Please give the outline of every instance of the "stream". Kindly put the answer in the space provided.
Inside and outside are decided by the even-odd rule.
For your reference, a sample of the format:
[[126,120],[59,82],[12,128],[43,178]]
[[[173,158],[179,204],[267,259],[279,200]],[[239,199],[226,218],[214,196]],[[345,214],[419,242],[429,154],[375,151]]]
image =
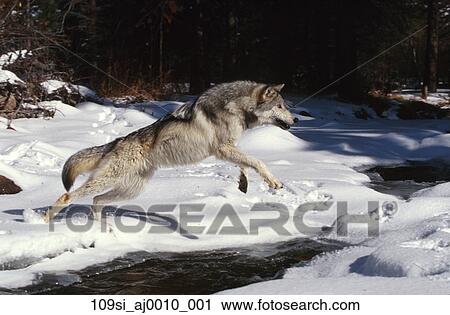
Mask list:
[[299,238],[288,241],[268,244],[260,244],[249,247],[179,253],[150,253],[142,251],[127,254],[125,257],[115,259],[107,263],[95,265],[80,271],[59,274],[41,274],[38,284],[14,290],[0,290],[0,293],[29,294],[208,294],[257,282],[281,278],[285,269],[308,261],[313,257],[318,254],[343,248],[346,244],[337,241],[315,240],[304,238]]
[[367,185],[371,188],[382,193],[393,195],[405,200],[409,199],[412,194],[422,189],[431,187],[446,182],[450,182],[450,165],[444,161],[438,160],[432,160],[430,161],[408,161],[399,165],[381,166],[377,166],[366,169],[358,170],[369,176],[371,182]]

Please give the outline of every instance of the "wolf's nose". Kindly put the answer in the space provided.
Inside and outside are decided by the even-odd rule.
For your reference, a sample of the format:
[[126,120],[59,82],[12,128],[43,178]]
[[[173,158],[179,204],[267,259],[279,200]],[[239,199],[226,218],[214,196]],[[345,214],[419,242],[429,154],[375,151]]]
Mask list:
[[293,119],[294,123],[296,123],[300,120],[296,117]]

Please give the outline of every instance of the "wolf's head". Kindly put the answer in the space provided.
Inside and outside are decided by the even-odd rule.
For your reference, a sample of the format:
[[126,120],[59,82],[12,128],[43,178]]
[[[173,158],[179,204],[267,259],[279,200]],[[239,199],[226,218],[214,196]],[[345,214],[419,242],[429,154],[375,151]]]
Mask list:
[[247,125],[251,128],[258,125],[271,124],[286,130],[290,128],[298,119],[294,117],[288,109],[280,93],[281,89],[285,86],[282,84],[277,85],[260,85],[255,90],[256,106],[250,109],[252,110],[246,114]]

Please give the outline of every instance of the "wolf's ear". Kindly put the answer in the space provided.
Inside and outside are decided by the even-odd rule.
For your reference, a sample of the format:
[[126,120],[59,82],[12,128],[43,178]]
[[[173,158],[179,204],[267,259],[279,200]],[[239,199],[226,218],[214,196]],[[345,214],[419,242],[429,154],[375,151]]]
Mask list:
[[281,86],[280,91],[282,87],[281,85],[273,86],[267,85],[263,85],[259,92],[258,99],[258,103],[260,104],[265,102],[270,101],[276,97],[279,91],[274,87],[279,87]]
[[284,82],[283,84],[279,84],[271,87],[273,88],[273,89],[278,92],[282,92],[281,91],[285,85]]

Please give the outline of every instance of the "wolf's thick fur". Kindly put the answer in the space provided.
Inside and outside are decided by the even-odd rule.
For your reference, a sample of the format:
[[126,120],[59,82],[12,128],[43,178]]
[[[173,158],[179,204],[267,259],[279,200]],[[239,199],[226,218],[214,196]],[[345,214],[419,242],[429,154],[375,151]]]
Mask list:
[[105,152],[110,151],[105,147],[111,144],[109,142],[108,144],[85,149],[78,152],[70,157],[66,162],[63,168],[62,175],[62,181],[66,191],[69,191],[72,186],[74,181],[80,174],[92,171],[99,165],[100,159],[104,156]]
[[99,211],[99,207],[110,202],[132,198],[139,194],[147,181],[159,167],[190,164],[198,162],[212,155],[241,166],[239,189],[246,193],[248,182],[248,173],[247,168],[251,167],[258,172],[270,187],[277,189],[282,187],[281,182],[273,176],[262,162],[240,151],[234,144],[244,130],[265,124],[273,124],[287,129],[296,121],[286,107],[283,99],[279,93],[283,85],[272,86],[248,81],[236,81],[215,86],[205,92],[193,103],[188,103],[182,106],[173,113],[162,118],[154,123],[104,145],[81,150],[68,159],[64,166],[62,176],[64,186],[68,192],[79,174],[87,172],[92,172],[88,180],[80,187],[61,196],[46,214],[46,221],[50,220],[66,205],[74,200],[88,195],[99,194],[93,198],[95,214]]

